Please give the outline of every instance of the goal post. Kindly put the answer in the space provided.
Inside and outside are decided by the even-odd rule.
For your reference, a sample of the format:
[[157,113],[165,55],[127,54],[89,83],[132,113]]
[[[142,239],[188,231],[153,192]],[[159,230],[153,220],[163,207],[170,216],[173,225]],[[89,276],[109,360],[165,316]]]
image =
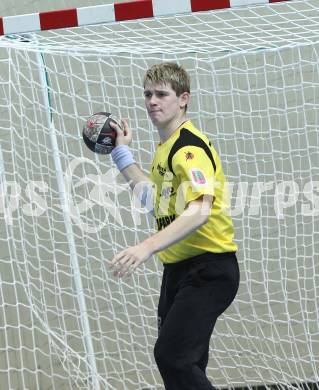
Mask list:
[[152,355],[157,333],[156,311],[160,287],[161,265],[154,256],[130,278],[118,280],[108,268],[109,262],[118,251],[141,241],[155,231],[154,221],[136,202],[127,184],[116,169],[110,157],[92,154],[82,141],[82,126],[91,113],[105,111],[128,119],[133,132],[132,149],[137,162],[147,173],[158,141],[157,134],[148,119],[144,104],[142,81],[147,67],[161,61],[176,61],[187,69],[191,77],[191,102],[188,109],[189,117],[209,138],[219,152],[228,181],[241,275],[240,289],[235,301],[218,321],[211,341],[208,374],[216,388],[265,387],[312,389],[318,386],[319,374],[319,89],[319,0],[287,1],[249,1],[248,7],[239,1],[216,1],[214,10],[208,10],[209,1],[142,1],[67,12],[73,19],[62,18],[65,25],[52,25],[48,13],[2,19],[0,27],[0,83],[0,270],[0,387],[6,389],[31,389],[155,390],[164,388]]

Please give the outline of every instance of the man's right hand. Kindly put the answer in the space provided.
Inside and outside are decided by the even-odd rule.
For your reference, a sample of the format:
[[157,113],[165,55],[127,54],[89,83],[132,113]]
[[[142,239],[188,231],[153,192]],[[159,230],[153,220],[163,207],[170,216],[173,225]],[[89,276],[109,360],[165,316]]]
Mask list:
[[127,119],[122,119],[121,122],[121,127],[113,122],[110,123],[110,126],[115,130],[116,130],[117,135],[115,143],[116,146],[121,145],[130,145],[130,144],[132,140],[132,132],[128,124]]

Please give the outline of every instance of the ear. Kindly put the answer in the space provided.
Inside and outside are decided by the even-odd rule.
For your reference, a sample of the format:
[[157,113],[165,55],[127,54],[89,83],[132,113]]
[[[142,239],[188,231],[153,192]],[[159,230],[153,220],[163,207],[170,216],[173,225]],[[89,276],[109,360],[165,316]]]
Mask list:
[[188,92],[183,92],[179,97],[180,108],[183,109],[187,106],[190,100],[190,93]]

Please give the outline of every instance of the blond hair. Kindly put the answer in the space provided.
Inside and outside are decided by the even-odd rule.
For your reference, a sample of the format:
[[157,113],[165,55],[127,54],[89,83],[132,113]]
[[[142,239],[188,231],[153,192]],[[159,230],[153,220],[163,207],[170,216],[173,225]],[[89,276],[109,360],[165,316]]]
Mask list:
[[181,66],[176,63],[170,62],[166,62],[164,63],[156,64],[150,67],[147,71],[144,77],[144,89],[146,83],[149,82],[153,84],[170,84],[172,88],[179,97],[182,93],[186,92],[190,93],[190,78],[186,70]]

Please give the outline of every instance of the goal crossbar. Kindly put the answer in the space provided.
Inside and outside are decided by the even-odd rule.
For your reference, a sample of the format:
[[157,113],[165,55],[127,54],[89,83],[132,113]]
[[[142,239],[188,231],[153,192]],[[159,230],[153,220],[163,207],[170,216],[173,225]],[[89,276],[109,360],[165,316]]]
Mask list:
[[20,15],[0,17],[0,35],[15,34],[40,31],[55,29],[101,24],[144,18],[149,18],[161,16],[167,16],[186,13],[230,8],[250,5],[292,1],[290,0],[206,0],[180,0],[176,1],[158,0],[134,0],[121,3],[117,3],[102,5],[65,9]]

